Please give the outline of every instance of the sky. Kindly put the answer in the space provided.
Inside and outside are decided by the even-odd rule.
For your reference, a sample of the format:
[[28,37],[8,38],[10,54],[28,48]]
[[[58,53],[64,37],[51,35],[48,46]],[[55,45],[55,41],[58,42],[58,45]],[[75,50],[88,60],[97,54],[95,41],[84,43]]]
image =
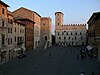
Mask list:
[[88,20],[94,12],[100,12],[100,0],[1,0],[10,6],[9,10],[12,11],[13,11],[21,7],[24,7],[32,10],[36,12],[42,16],[43,17],[51,17],[52,21],[52,33],[54,33],[55,25],[55,12],[63,12],[64,14],[64,24],[76,24],[85,23],[83,24],[87,23]]

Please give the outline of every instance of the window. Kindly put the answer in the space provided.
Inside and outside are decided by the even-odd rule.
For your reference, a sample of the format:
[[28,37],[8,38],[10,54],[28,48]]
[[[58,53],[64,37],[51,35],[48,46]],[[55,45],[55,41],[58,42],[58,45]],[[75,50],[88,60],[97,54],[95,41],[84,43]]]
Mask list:
[[81,41],[83,39],[81,36]]
[[75,39],[76,41],[76,36]]
[[2,35],[2,45],[6,44],[4,43],[5,39],[5,35]]
[[5,12],[5,9],[3,7],[2,9],[2,14],[6,13]]
[[15,38],[15,43],[16,41],[16,36]]
[[61,37],[58,38],[61,39]]
[[12,32],[12,27],[11,29],[11,34]]
[[10,33],[10,28],[8,28],[8,33]]
[[12,38],[8,38],[8,45],[12,44]]
[[2,25],[4,28],[4,21],[2,21]]
[[45,26],[45,23],[42,25]]
[[73,38],[72,39],[73,41]]
[[62,35],[64,35],[64,33],[62,31]]
[[66,37],[63,38],[66,39]]
[[65,34],[68,35],[68,32]]
[[8,37],[8,45],[10,45],[10,39]]
[[72,36],[72,31],[71,34]]
[[20,43],[20,40],[18,36],[17,39],[17,43]]
[[8,23],[13,24],[13,20],[9,18],[8,19]]
[[65,30],[64,33],[66,32]]
[[11,45],[12,43],[12,37],[11,39]]
[[59,36],[59,31],[58,34]]
[[58,24],[59,26],[59,23]]
[[16,29],[15,27],[15,31],[16,33]]
[[45,36],[45,40],[47,40],[47,36]]
[[[20,37],[20,42],[22,42],[22,37]],[[29,39],[30,39],[30,38],[29,37]]]
[[74,34],[77,35],[77,32]]
[[82,35],[82,32],[80,32],[80,35]]
[[10,23],[13,24],[13,21],[12,18]]
[[70,37],[69,38],[70,40]]

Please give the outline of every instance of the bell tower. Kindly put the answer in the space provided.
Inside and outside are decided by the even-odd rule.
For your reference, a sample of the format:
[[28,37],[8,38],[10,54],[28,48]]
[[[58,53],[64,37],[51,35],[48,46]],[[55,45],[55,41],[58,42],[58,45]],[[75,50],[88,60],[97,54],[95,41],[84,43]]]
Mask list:
[[64,14],[61,12],[56,12],[55,15],[55,26],[62,26],[64,23]]

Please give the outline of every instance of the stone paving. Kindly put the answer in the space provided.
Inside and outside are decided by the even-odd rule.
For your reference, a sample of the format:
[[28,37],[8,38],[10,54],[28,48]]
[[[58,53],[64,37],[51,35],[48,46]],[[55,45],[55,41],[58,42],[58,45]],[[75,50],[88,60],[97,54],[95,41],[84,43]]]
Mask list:
[[[82,48],[78,47],[54,47],[54,46],[47,49],[41,50],[33,50],[25,54],[28,55],[24,58],[20,59],[17,58],[7,62],[8,63],[5,63],[1,65],[0,66],[0,75],[80,75],[81,72],[85,72],[85,75],[92,75],[91,72],[94,72],[94,75],[100,75],[100,62],[95,59],[96,58],[91,58],[87,56],[83,59],[80,59],[80,57],[79,53]],[[77,55],[79,55],[79,58],[79,59],[77,59]]]

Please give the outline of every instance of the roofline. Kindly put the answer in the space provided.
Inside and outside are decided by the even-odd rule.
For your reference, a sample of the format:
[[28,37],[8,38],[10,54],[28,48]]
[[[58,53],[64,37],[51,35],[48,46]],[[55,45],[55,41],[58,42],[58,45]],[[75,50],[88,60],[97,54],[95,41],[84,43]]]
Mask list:
[[38,13],[29,9],[24,7],[21,7],[12,12],[15,12],[20,9],[22,8],[29,11],[34,13],[38,15],[40,17],[41,17]]
[[35,22],[27,18],[17,18],[19,19],[13,18],[17,21],[29,21],[33,23],[34,25],[35,23]]
[[33,11],[33,12],[39,16],[40,17],[41,17],[37,12]]
[[8,10],[8,15],[13,16],[11,11]]
[[41,17],[41,19],[51,19],[51,17]]
[[89,19],[87,23],[88,23],[93,19],[99,14],[100,14],[100,12],[94,12]]
[[0,3],[6,6],[7,7],[11,7],[2,1],[0,1]]
[[55,12],[55,16],[57,13],[60,13],[64,15],[62,12]]
[[24,26],[26,25],[20,22],[17,22],[19,21],[14,19],[14,22],[22,25]]

